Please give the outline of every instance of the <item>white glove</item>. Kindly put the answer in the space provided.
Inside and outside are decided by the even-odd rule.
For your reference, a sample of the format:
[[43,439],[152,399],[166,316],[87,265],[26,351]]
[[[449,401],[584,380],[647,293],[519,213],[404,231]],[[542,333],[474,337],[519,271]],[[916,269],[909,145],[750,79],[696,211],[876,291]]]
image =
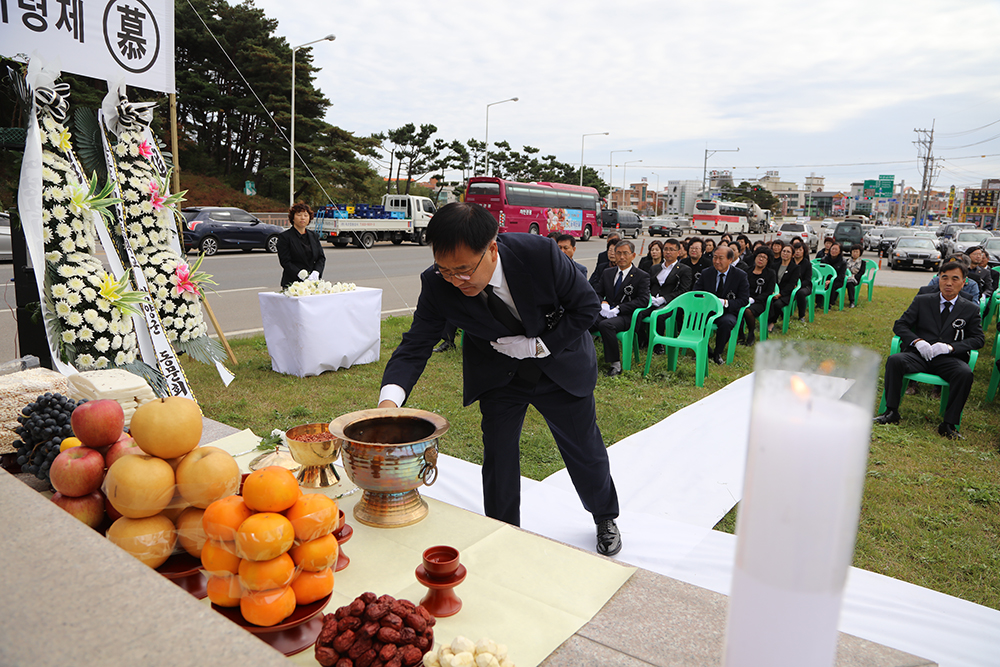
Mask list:
[[914,343],[914,346],[923,358],[928,361],[932,359],[935,355],[932,345],[923,340],[919,340]]
[[308,276],[308,272],[304,269],[299,272],[298,271],[297,277],[301,280],[305,280]]
[[312,271],[308,276],[308,280],[313,281],[317,280],[319,279],[319,275],[317,271]]
[[750,297],[747,305],[755,303],[755,299],[752,297]]
[[606,318],[610,316],[610,312],[611,310],[609,305],[606,301],[602,301],[601,306],[601,315]]
[[495,341],[491,341],[491,346],[499,352],[507,356],[517,359],[535,358],[537,349],[536,338],[532,337],[531,338],[521,335],[500,337]]
[[939,342],[932,345],[930,349],[934,357],[945,354],[949,354],[953,351],[953,347],[943,342]]
[[651,301],[652,305],[656,307],[660,307],[666,304],[666,299],[662,296],[654,296]]
[[620,309],[617,305],[615,308],[611,309],[609,317],[616,317],[620,314]]

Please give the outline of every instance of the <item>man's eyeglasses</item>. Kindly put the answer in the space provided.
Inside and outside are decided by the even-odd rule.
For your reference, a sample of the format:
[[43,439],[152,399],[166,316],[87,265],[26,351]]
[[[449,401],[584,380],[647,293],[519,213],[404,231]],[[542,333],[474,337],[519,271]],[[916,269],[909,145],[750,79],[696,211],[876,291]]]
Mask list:
[[461,269],[455,271],[443,269],[436,264],[434,265],[437,273],[445,279],[450,281],[455,280],[469,281],[474,273],[477,271],[489,248],[486,249],[475,266],[471,270]]

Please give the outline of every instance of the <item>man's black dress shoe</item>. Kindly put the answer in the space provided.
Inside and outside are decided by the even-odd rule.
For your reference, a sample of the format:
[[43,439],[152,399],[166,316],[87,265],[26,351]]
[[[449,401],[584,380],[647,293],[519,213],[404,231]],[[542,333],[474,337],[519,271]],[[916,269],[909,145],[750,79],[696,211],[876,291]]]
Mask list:
[[653,354],[657,355],[661,355],[665,354],[665,346],[661,344],[658,344],[654,346]]
[[718,365],[723,365],[726,363],[722,354],[715,354],[712,358],[713,362]]
[[611,367],[606,373],[606,377],[615,377],[621,374],[622,372],[621,368]]
[[599,522],[597,525],[597,545],[596,549],[599,554],[610,557],[615,555],[622,549],[622,542],[618,528],[614,519],[608,519]]
[[874,423],[883,425],[890,424],[898,424],[900,421],[900,415],[897,410],[887,409],[886,412],[879,416],[874,418]]
[[962,436],[954,425],[943,422],[939,425],[938,430],[939,434],[951,440],[964,440],[964,436]]
[[433,352],[438,353],[442,353],[452,349],[456,347],[452,341],[444,340],[437,346],[433,350]]

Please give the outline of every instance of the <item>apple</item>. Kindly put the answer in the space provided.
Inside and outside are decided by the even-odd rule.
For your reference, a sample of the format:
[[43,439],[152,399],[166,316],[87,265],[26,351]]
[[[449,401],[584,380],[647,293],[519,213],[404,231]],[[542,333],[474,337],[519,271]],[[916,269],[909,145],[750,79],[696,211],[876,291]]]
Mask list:
[[115,509],[113,505],[107,499],[107,498],[102,489],[101,493],[105,504],[105,511],[110,520],[113,522],[122,517],[123,515]]
[[178,466],[176,473],[176,481],[179,492],[190,505],[203,509],[216,500],[236,493],[240,485],[241,475],[239,467],[232,455],[219,448],[206,446],[196,448],[186,455]]
[[104,519],[105,513],[105,502],[103,494],[98,490],[80,497],[70,497],[59,492],[55,493],[51,499],[56,505],[90,527],[96,529]]
[[77,497],[85,496],[99,489],[104,478],[104,458],[95,450],[85,447],[73,447],[57,455],[53,461],[49,471],[50,481],[53,487],[64,496]]
[[132,438],[127,437],[120,439],[110,446],[105,455],[105,464],[108,469],[113,463],[123,456],[129,454],[143,454],[144,452],[137,446]]
[[81,440],[85,446],[96,448],[113,444],[118,440],[124,429],[124,412],[121,406],[117,401],[110,399],[101,399],[83,403],[74,409],[71,416],[71,426],[75,436]]

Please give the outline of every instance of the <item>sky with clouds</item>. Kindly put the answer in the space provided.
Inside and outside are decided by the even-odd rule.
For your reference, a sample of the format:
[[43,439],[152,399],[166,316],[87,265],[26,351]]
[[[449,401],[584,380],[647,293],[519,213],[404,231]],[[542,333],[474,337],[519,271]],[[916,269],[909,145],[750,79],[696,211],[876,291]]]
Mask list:
[[489,108],[489,141],[507,140],[516,149],[528,144],[571,164],[580,163],[582,134],[609,131],[609,136],[586,136],[584,160],[607,180],[612,151],[632,150],[614,154],[613,185],[646,177],[652,186],[674,179],[701,179],[705,149],[740,149],[711,156],[708,169],[731,169],[737,181],[777,169],[783,180],[801,181],[811,173],[826,177],[827,190],[846,190],[850,183],[890,173],[918,188],[921,176],[914,128],[935,128],[934,155],[943,159],[934,186],[978,187],[981,179],[1000,176],[1000,3],[995,0],[878,0],[718,2],[616,2],[536,0],[486,3],[446,0],[430,3],[391,1],[254,0],[267,15],[279,21],[277,33],[294,46],[334,33],[338,39],[311,47],[319,71],[316,84],[333,103],[326,120],[361,136],[411,123],[433,123],[443,139],[485,138],[487,104],[517,96],[519,101]]

